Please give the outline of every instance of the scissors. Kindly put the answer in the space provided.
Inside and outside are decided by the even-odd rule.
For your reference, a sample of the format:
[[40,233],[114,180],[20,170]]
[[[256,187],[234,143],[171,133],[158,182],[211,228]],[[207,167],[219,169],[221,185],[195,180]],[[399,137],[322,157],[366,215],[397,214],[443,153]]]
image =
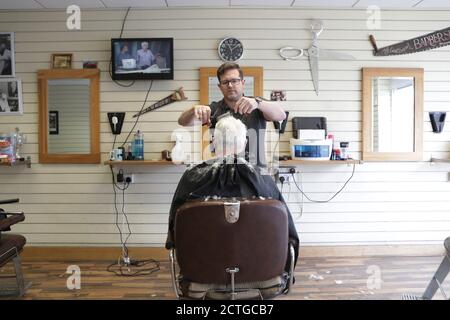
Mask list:
[[285,60],[290,61],[299,60],[302,56],[306,56],[309,58],[310,70],[315,91],[317,96],[319,93],[319,59],[330,60],[356,60],[353,56],[349,54],[339,52],[323,49],[319,49],[317,42],[319,36],[323,30],[323,22],[320,20],[313,20],[311,24],[312,42],[310,48],[306,49],[301,49],[293,47],[284,47],[279,50],[280,56]]

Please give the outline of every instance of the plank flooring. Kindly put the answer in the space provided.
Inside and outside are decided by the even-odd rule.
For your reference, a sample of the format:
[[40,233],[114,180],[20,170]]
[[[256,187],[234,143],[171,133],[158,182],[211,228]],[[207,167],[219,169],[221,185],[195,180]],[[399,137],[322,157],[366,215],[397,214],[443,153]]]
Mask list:
[[[403,293],[421,295],[442,260],[442,256],[418,257],[390,257],[337,257],[301,258],[296,268],[296,282],[293,289],[289,295],[281,296],[276,299],[320,300],[335,299],[349,299],[353,300],[366,299],[401,299]],[[93,262],[22,262],[25,281],[33,282],[24,299],[175,299],[171,283],[169,263],[163,260],[160,265],[160,270],[150,275],[135,277],[116,276],[106,270],[109,264],[105,261]],[[79,265],[81,272],[81,290],[68,290],[65,283],[70,275],[65,271],[69,265]],[[379,288],[368,288],[367,282],[376,286],[377,282],[369,281],[375,276],[378,271],[381,281]],[[0,268],[0,277],[12,274],[12,264]],[[12,279],[0,279],[0,289],[14,284]],[[450,292],[449,278],[444,286],[448,296]],[[434,299],[444,299],[439,291]],[[2,299],[17,299],[3,297]]]

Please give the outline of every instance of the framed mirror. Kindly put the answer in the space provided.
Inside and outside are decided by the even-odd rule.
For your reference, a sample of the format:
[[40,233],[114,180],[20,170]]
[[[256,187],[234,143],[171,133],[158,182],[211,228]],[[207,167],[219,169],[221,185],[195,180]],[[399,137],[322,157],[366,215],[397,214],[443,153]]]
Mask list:
[[[217,71],[217,67],[202,67],[200,70],[200,99],[199,103],[202,105],[208,105],[214,101],[219,101],[223,99],[223,96],[218,86]],[[245,82],[244,93],[245,96],[263,96],[263,67],[241,67],[244,77]],[[202,160],[212,159],[213,155],[209,150],[209,146],[211,142],[211,134],[207,125],[203,125],[201,132],[200,147]]]
[[100,127],[99,114],[99,69],[51,69],[38,71],[39,119],[39,163],[100,163],[99,131]]
[[421,161],[423,157],[423,69],[395,68],[362,68],[362,86],[363,94],[362,99],[363,115],[362,130],[363,134],[362,141],[363,148],[362,155],[364,161]]

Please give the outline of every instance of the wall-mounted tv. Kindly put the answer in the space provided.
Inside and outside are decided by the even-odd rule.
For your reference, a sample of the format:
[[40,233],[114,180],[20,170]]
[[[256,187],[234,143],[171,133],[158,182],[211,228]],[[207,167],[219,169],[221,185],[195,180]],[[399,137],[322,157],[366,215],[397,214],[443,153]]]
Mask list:
[[170,80],[173,79],[173,38],[116,38],[111,40],[112,68],[112,79],[117,80],[127,80],[166,79]]

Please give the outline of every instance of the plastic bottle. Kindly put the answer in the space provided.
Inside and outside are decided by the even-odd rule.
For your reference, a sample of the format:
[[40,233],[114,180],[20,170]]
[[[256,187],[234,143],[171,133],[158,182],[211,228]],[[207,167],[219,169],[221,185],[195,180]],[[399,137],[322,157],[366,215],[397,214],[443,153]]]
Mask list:
[[331,140],[331,147],[332,151],[330,156],[330,160],[335,160],[334,139],[334,135],[332,134],[328,134],[326,138],[327,140]]
[[185,156],[183,148],[181,144],[181,136],[177,135],[175,135],[175,145],[172,150],[171,153],[171,157],[173,162],[181,163],[182,162],[185,160]]
[[144,140],[143,133],[139,132],[141,131],[139,129],[136,134],[134,136],[133,147],[133,151],[134,159],[137,160],[144,160]]
[[341,160],[347,160],[349,158],[348,151],[349,146],[349,142],[340,142],[341,154]]
[[335,149],[335,159],[333,160],[341,160],[341,150],[339,149]]

